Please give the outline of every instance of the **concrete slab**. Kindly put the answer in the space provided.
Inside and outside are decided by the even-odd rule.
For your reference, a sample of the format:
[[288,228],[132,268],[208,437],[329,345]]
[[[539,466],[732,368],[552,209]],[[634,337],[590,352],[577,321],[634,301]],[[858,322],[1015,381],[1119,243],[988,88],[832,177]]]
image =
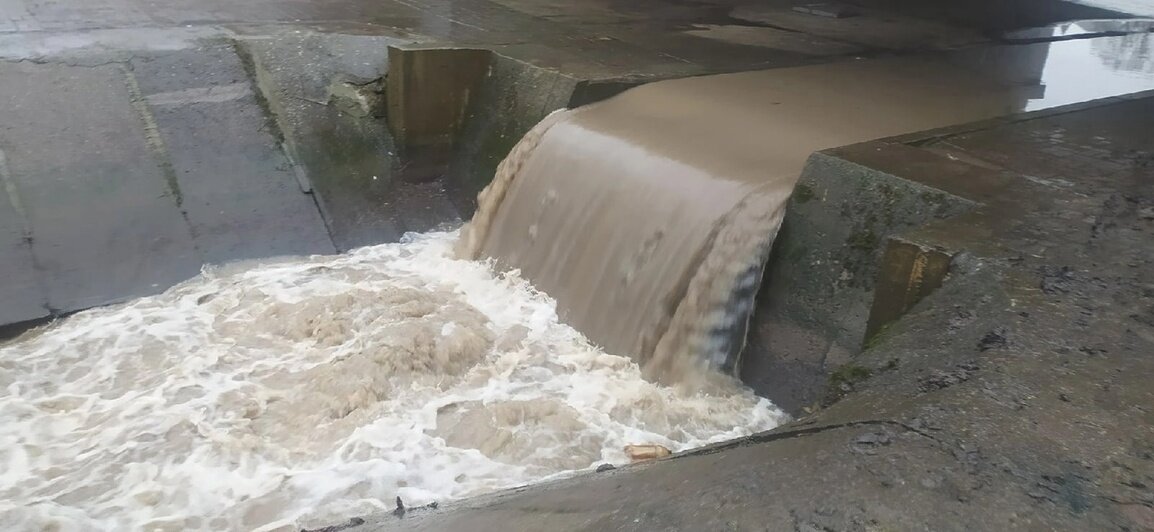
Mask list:
[[32,251],[45,288],[48,305],[56,311],[71,311],[155,292],[197,274],[201,262],[187,226],[153,151],[149,149],[141,119],[130,97],[125,73],[119,65],[87,67],[9,63],[0,65],[0,93],[7,95],[7,105],[0,109],[0,149],[5,151],[14,189],[27,214],[32,241]]
[[202,258],[207,264],[285,255],[326,254],[335,251],[312,196],[303,192],[259,102],[252,83],[230,43],[147,56],[137,56],[131,63],[143,99],[158,130],[174,178],[180,189],[179,203],[188,220]]
[[[1129,189],[1144,186],[1138,180],[1141,167],[1134,164],[1130,157],[1118,157],[1119,153],[1139,155],[1148,154],[1152,147],[1148,116],[1154,115],[1154,98],[1121,102],[1104,108],[1091,115],[1087,113],[1062,114],[1033,122],[1017,123],[991,131],[986,130],[955,135],[926,144],[923,148],[987,168],[1008,171],[1027,176],[1039,183],[1066,190],[1079,190],[1085,193],[1099,192],[1104,189]],[[1100,135],[1100,123],[1108,119],[1113,136]]]
[[[305,0],[252,0],[245,2],[222,0],[170,0],[163,2],[144,0],[95,0],[52,2],[32,0],[4,0],[9,12],[20,14],[19,20],[37,23],[39,29],[52,31],[137,26],[180,26],[188,24],[287,22],[357,22],[409,28],[428,36],[464,41],[464,37],[486,33],[509,40],[510,32],[528,32],[520,40],[537,40],[538,35],[524,20],[550,20],[566,23],[634,22],[640,18],[660,20],[682,20],[712,13],[742,3],[729,0],[716,0],[701,2],[669,2],[650,0],[608,5],[584,2],[561,7],[557,1],[537,2],[510,0],[461,2],[449,0],[381,0],[370,2],[351,0],[320,2]],[[913,14],[939,13],[956,20],[1014,27],[1043,24],[1064,13],[1076,18],[1102,18],[1111,11],[1046,0],[1021,0],[1014,2],[985,0],[960,4],[956,3],[873,0],[854,2],[861,5],[894,8]],[[1140,6],[1139,0],[1084,0],[1080,3],[1101,5],[1109,9],[1119,5]],[[801,2],[788,0],[757,3],[788,8]],[[524,18],[510,17],[523,12]]]
[[335,252],[335,248],[312,196],[303,192],[241,59],[229,41],[193,41],[183,38],[162,41],[154,51],[92,50],[81,56],[75,47],[64,46],[69,62],[54,63],[50,56],[33,62],[0,62],[0,93],[9,94],[11,104],[0,111],[0,150],[4,155],[5,190],[0,221],[4,247],[5,297],[0,309],[3,324],[77,310],[157,292],[197,274],[202,264],[278,256]]
[[4,2],[0,4],[0,32],[35,31],[42,29],[39,24],[29,11],[28,6],[21,2]]

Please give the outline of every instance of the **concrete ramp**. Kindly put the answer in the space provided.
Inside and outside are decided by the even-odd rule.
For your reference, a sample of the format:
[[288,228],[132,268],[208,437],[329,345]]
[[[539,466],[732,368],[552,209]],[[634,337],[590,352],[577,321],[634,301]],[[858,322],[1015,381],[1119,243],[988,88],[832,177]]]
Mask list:
[[26,61],[0,62],[0,92],[9,98],[0,109],[0,271],[0,325],[26,321],[155,293],[197,274],[203,264],[285,255],[333,253],[334,247],[313,198],[302,189],[243,66],[230,44],[220,43],[190,49],[138,55],[127,60],[80,62]]

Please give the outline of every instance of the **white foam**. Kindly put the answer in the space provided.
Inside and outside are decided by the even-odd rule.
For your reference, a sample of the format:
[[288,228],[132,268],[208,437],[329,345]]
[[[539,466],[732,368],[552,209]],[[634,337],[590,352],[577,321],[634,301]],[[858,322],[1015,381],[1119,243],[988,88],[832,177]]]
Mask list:
[[330,524],[370,512],[391,509],[397,495],[413,506],[519,485],[608,462],[624,463],[623,445],[654,442],[678,451],[775,427],[786,418],[776,407],[736,385],[722,393],[692,395],[646,382],[632,361],[601,352],[557,319],[552,301],[512,274],[496,275],[483,263],[451,259],[452,232],[409,236],[404,243],[363,248],[343,256],[282,261],[239,271],[235,268],[214,269],[161,295],[79,314],[0,349],[0,467],[0,522],[17,529],[104,530],[289,529]]

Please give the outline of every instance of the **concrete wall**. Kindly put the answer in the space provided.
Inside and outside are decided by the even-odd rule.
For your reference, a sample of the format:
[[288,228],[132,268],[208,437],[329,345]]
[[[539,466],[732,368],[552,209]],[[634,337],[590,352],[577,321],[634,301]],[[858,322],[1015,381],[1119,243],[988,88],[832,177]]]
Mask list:
[[[823,392],[829,375],[861,351],[865,341],[888,238],[933,219],[951,217],[974,207],[973,202],[852,162],[852,156],[858,149],[851,147],[813,154],[807,164],[788,207],[787,215],[767,268],[743,359],[742,380],[787,410],[795,413],[817,401]],[[876,312],[897,318],[913,302],[899,295],[891,295],[892,304],[883,306]],[[900,254],[893,256],[894,269],[886,270],[885,275],[917,274],[904,261],[917,259]]]
[[469,219],[476,208],[476,195],[490,182],[499,163],[527,131],[552,111],[567,107],[578,84],[577,80],[550,69],[543,68],[497,54],[493,54],[489,69],[469,107],[460,136],[456,139],[446,181],[450,196],[464,219]]

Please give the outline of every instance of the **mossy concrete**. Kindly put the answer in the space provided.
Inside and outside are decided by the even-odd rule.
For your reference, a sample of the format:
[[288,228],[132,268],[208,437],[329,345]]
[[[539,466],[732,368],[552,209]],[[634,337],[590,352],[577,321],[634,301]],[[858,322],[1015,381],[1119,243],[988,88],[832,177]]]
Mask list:
[[389,37],[307,33],[294,33],[239,41],[240,55],[249,59],[253,75],[268,106],[271,127],[279,133],[304,185],[313,191],[338,250],[398,240],[407,231],[426,231],[460,221],[440,183],[406,179],[408,166],[384,118],[375,115],[371,104],[353,113],[348,107],[359,105],[344,91],[334,91],[333,86],[352,85],[363,89],[378,86],[389,71],[389,47],[403,42]]

